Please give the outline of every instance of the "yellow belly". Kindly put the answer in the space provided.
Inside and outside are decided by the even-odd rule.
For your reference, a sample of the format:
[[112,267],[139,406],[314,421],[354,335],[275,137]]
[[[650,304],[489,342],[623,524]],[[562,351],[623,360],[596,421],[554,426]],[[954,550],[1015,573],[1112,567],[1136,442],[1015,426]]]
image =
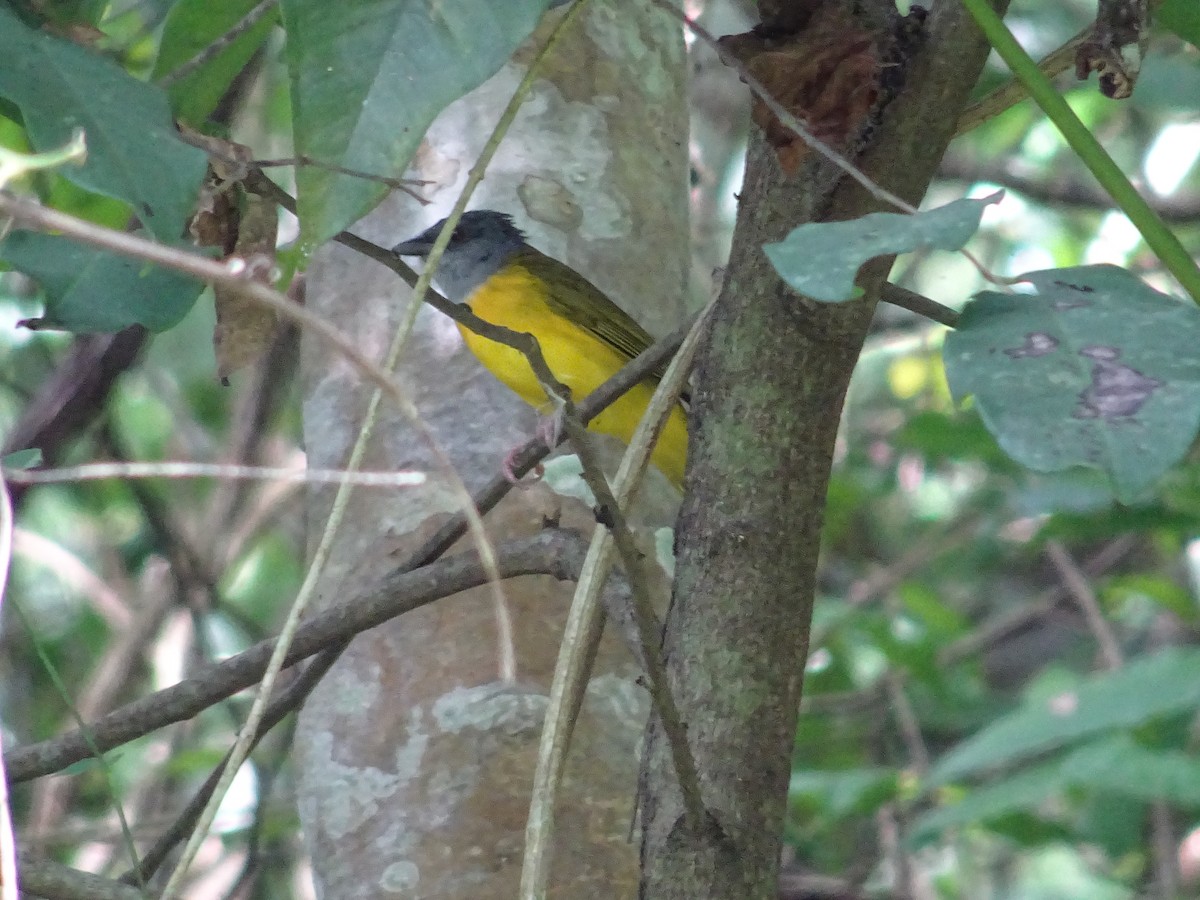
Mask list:
[[[538,341],[544,357],[555,377],[570,389],[574,402],[583,399],[626,364],[629,358],[584,329],[553,313],[543,300],[544,285],[519,266],[511,266],[493,276],[467,299],[472,312],[491,323],[533,335]],[[494,376],[537,409],[544,411],[549,400],[523,354],[507,346],[482,337],[459,326],[467,347]],[[634,387],[589,423],[590,430],[615,436],[628,444],[653,392],[656,383],[649,380]],[[687,449],[687,424],[685,412],[678,406],[673,410],[651,459],[678,487],[682,485]]]

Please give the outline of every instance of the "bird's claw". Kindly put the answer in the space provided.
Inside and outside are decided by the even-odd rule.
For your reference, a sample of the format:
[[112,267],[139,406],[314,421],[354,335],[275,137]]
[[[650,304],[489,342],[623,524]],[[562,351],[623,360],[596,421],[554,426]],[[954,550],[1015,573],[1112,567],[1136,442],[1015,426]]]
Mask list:
[[505,480],[517,487],[529,487],[544,476],[544,466],[540,463],[536,464],[528,474],[533,476],[525,481],[514,472],[520,448],[514,448],[505,455],[501,465],[501,471]]

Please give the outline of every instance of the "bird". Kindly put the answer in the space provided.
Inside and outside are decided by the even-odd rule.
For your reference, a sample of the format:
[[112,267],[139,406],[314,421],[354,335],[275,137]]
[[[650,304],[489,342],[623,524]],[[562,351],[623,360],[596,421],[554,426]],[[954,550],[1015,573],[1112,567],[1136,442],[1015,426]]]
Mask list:
[[[570,390],[572,402],[581,400],[653,343],[650,335],[596,286],[570,266],[532,247],[509,214],[487,209],[465,212],[460,218],[433,279],[449,301],[465,304],[476,316],[492,324],[532,335],[537,341],[547,365],[558,381]],[[551,401],[522,352],[482,336],[459,324],[464,343],[484,367],[528,404],[546,413]],[[628,444],[664,371],[661,366],[590,421],[589,430],[614,436]],[[687,451],[687,413],[683,401],[673,408],[650,459],[677,488],[682,489]],[[402,256],[426,258],[445,222],[445,218],[419,234],[394,246],[391,251]]]

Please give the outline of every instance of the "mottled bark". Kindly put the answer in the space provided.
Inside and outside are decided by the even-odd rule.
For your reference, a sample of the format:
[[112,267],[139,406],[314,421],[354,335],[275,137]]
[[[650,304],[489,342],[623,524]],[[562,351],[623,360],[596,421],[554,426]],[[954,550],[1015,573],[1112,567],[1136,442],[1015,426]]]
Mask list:
[[[547,577],[525,577],[504,583],[516,659],[516,680],[502,678],[497,614],[487,590],[467,591],[360,636],[305,706],[297,739],[300,813],[323,897],[507,897],[516,893],[539,728],[571,587]],[[664,332],[681,316],[687,266],[687,154],[684,53],[679,27],[657,11],[606,0],[595,2],[537,83],[470,206],[511,212],[538,247],[578,268],[651,329]],[[637,859],[628,836],[646,702],[631,660],[616,638],[602,646],[587,705],[580,717],[559,813],[552,889],[558,897],[630,897],[637,888]],[[535,416],[476,364],[451,323],[425,311],[406,352],[402,369],[415,397],[470,485],[492,477],[507,450],[531,433]],[[526,48],[491,81],[447,110],[427,135],[412,174],[434,182],[422,191],[435,202],[429,209],[395,196],[356,230],[388,247],[445,215],[532,55]],[[400,557],[456,508],[440,476],[425,490],[357,492],[323,591],[338,597]],[[309,305],[351,331],[374,356],[381,357],[409,294],[388,271],[339,247],[323,249],[310,269]],[[338,465],[348,455],[369,391],[349,368],[310,343],[305,347],[305,438],[311,466]],[[560,501],[540,486],[513,492],[486,521],[497,539],[538,530]],[[370,446],[368,467],[430,466],[429,456],[405,421],[388,412]],[[591,529],[595,520],[579,504],[563,504],[563,525]],[[332,492],[319,491],[309,505],[313,535],[326,517]]]
[[[760,249],[800,222],[848,219],[886,207],[848,179],[839,179],[828,164],[808,161],[794,177],[782,174],[774,151],[755,138],[748,156],[737,227],[726,278],[698,373],[688,490],[679,520],[677,575],[665,639],[670,675],[699,769],[708,819],[698,830],[686,827],[673,770],[660,729],[652,730],[645,779],[641,896],[651,899],[774,898],[788,778],[808,640],[825,494],[842,403],[890,259],[866,265],[859,279],[867,297],[847,304],[823,305],[798,296],[783,284]],[[925,192],[988,51],[960,4],[941,3],[930,17],[924,47],[911,61],[903,88],[868,135],[858,159],[860,167],[883,186],[916,204]],[[863,28],[876,29],[892,3],[842,4]]]

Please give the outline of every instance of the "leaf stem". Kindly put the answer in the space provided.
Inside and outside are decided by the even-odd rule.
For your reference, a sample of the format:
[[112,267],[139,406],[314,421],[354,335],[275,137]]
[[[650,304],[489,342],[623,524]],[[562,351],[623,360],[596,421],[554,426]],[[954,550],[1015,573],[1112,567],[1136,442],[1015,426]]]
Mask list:
[[1133,186],[1129,180],[1017,41],[987,0],[962,0],[990,43],[1038,105],[1058,129],[1067,143],[1139,231],[1146,243],[1194,301],[1200,304],[1200,271],[1186,249]]

